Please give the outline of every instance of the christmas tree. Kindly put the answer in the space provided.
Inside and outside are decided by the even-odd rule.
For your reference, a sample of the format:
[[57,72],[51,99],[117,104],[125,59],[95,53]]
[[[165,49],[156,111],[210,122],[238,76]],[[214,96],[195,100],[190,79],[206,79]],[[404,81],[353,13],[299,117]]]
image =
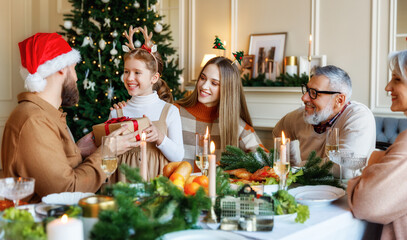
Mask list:
[[[157,0],[136,1],[132,0],[69,0],[73,7],[72,13],[64,15],[64,24],[60,33],[65,36],[72,47],[80,50],[82,61],[75,66],[78,78],[77,84],[80,95],[80,101],[76,106],[63,109],[68,113],[67,122],[76,140],[92,130],[93,125],[106,121],[110,112],[109,108],[115,103],[130,98],[125,88],[121,77],[123,72],[123,57],[124,53],[122,48],[128,40],[124,37],[124,31],[128,30],[130,25],[137,27],[146,26],[153,34],[152,42],[156,44],[164,62],[164,69],[161,78],[166,81],[171,89],[175,100],[180,98],[184,95],[179,89],[179,75],[183,71],[179,70],[174,48],[169,45],[172,40],[168,25],[162,23],[162,17],[156,11]],[[134,35],[133,41],[136,47],[140,47],[144,42],[143,34],[139,32]]]
[[218,37],[219,36],[215,36],[215,39],[213,49],[220,49],[225,50],[225,49],[222,42],[221,41]]

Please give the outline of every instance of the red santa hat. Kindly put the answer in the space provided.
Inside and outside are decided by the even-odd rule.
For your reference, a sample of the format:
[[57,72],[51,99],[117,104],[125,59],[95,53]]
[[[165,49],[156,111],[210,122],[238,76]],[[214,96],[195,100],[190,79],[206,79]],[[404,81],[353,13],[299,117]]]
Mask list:
[[38,33],[33,36],[19,43],[20,54],[22,67],[20,72],[25,82],[25,88],[31,92],[39,92],[43,91],[47,83],[45,78],[64,68],[80,61],[80,55],[79,51],[72,49],[66,41],[62,37],[62,36],[56,33]]

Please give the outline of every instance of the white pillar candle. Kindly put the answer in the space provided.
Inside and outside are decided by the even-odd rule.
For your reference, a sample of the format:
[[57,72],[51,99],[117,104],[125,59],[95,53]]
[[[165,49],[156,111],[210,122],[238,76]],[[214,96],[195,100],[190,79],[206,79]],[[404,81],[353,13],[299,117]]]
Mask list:
[[140,173],[142,177],[146,182],[147,180],[147,165],[148,167],[147,160],[147,147],[146,138],[146,134],[147,133],[143,132],[141,138],[140,149],[141,147],[141,156],[140,169]]
[[209,197],[216,197],[216,155],[214,154],[215,152],[215,145],[213,141],[211,141],[210,148],[210,150],[211,154],[210,154],[208,159],[209,161]]
[[84,239],[83,234],[84,236],[83,229],[83,225],[81,220],[73,218],[68,218],[67,215],[63,215],[63,217],[52,221],[48,224],[46,228],[47,232],[47,239],[50,240],[71,240],[73,239],[78,240],[82,240]]

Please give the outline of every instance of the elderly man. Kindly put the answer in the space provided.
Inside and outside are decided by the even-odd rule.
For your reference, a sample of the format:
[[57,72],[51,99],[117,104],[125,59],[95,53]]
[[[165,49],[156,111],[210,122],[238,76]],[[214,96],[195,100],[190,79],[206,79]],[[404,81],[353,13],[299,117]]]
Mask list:
[[[59,35],[55,33],[39,33],[19,43],[20,53],[22,66],[25,73],[25,87],[29,90],[18,95],[18,105],[11,114],[5,126],[2,144],[1,158],[5,177],[31,177],[35,179],[35,190],[33,195],[26,200],[32,202],[39,202],[42,196],[52,193],[69,191],[96,192],[107,177],[101,168],[101,154],[94,144],[90,134],[84,137],[77,146],[74,142],[66,123],[65,114],[58,110],[60,106],[72,106],[79,101],[79,93],[76,85],[77,77],[74,65],[81,59],[78,51],[71,48],[67,42]],[[121,143],[118,147],[119,154],[139,145],[139,143],[133,141],[134,134],[119,136],[127,127],[123,127],[111,134],[120,138]]]
[[317,67],[314,74],[308,84],[302,86],[303,95],[302,100],[305,106],[287,114],[276,125],[273,131],[274,137],[281,136],[282,130],[292,140],[299,140],[301,156],[301,160],[306,160],[311,151],[315,150],[318,156],[325,157],[325,150],[327,129],[332,128],[339,128],[339,149],[351,150],[355,153],[368,155],[374,150],[375,144],[375,122],[374,117],[370,110],[363,104],[350,100],[352,93],[351,79],[346,72],[339,68],[334,66]]

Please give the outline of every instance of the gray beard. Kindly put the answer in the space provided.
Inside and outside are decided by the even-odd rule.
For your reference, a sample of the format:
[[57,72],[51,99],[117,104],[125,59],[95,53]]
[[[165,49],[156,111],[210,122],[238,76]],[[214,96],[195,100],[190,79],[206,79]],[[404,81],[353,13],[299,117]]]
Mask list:
[[314,112],[313,114],[308,115],[304,108],[303,115],[304,121],[309,124],[313,125],[317,125],[327,120],[333,113],[332,105],[330,102],[328,106],[327,106],[322,110],[318,112]]

